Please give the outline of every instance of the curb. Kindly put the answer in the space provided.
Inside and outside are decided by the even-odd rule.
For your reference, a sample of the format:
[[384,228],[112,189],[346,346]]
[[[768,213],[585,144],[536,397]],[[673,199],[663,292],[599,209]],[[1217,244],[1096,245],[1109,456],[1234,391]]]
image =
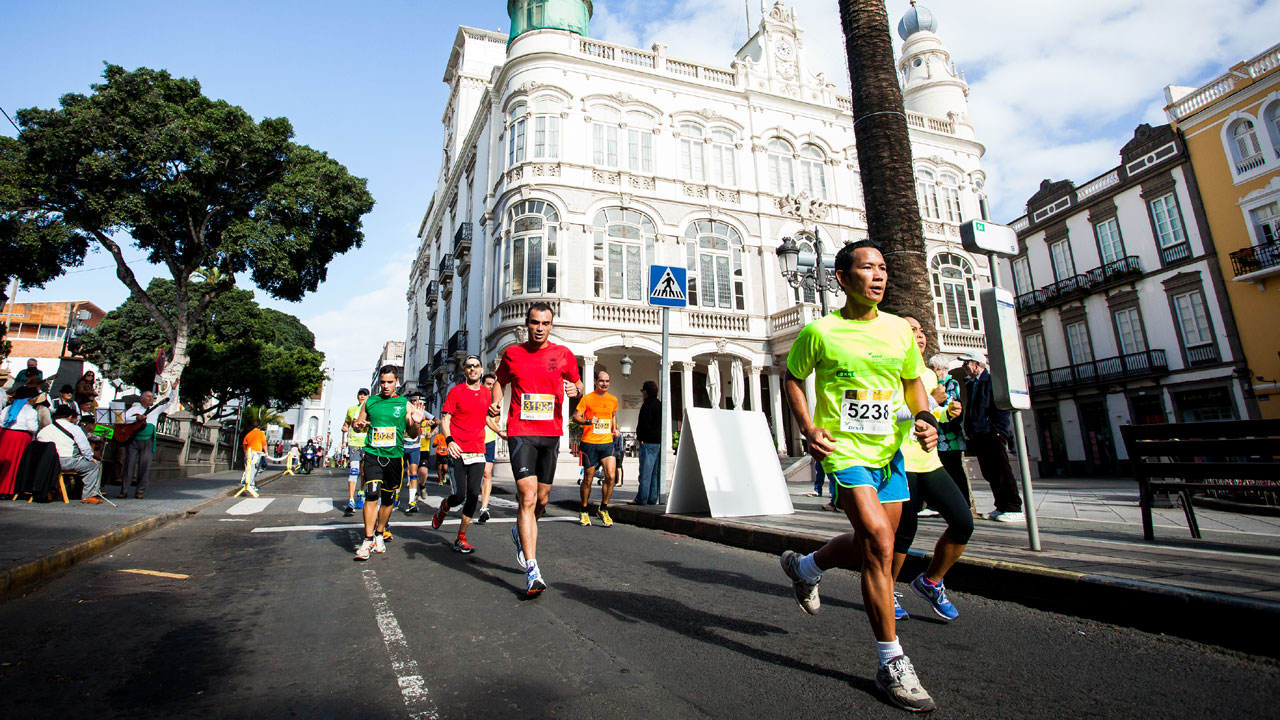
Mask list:
[[[1104,575],[1087,574],[1014,562],[962,557],[947,575],[947,588],[1002,601],[1010,601],[1039,609],[1219,646],[1252,654],[1280,658],[1280,604],[1243,597]],[[786,550],[809,554],[827,542],[827,536],[766,529],[725,520],[653,513],[617,505],[609,507],[614,521],[776,555]],[[911,550],[904,568],[903,577],[924,572],[933,552]],[[554,504],[577,511],[576,501],[561,501]]]
[[[195,514],[207,506],[232,496],[240,486],[236,484],[183,510],[153,515],[123,527],[115,529],[56,551],[48,555],[8,569],[0,574],[0,598],[5,598],[24,588],[62,572],[76,564],[93,558],[129,540],[162,527],[172,522]],[[259,488],[281,476],[277,474],[263,479],[258,483]]]

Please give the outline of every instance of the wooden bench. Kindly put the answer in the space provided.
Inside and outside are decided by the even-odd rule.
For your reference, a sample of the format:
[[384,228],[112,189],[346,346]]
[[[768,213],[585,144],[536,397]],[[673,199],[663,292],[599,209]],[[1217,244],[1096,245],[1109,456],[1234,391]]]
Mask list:
[[[1280,491],[1280,419],[1121,426],[1121,433],[1139,486],[1144,538],[1149,541],[1154,540],[1151,507],[1155,491],[1176,492],[1180,497],[1193,538],[1201,538],[1191,499],[1193,490],[1228,490],[1235,492]],[[1229,484],[1222,481],[1237,482],[1241,484]]]

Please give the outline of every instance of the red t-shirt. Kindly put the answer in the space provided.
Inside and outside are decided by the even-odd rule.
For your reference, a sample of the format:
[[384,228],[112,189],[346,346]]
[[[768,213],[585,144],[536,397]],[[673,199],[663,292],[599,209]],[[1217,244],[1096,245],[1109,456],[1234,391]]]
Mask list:
[[508,435],[513,436],[537,436],[558,437],[563,434],[562,408],[564,397],[563,381],[578,383],[580,378],[575,357],[565,346],[549,343],[544,347],[531,353],[523,343],[508,347],[495,374],[498,382],[507,387],[510,398],[508,418]]
[[463,382],[451,388],[441,409],[442,415],[450,415],[450,434],[463,453],[481,453],[485,452],[484,431],[486,418],[491,401],[491,391],[482,384],[476,390],[472,390]]

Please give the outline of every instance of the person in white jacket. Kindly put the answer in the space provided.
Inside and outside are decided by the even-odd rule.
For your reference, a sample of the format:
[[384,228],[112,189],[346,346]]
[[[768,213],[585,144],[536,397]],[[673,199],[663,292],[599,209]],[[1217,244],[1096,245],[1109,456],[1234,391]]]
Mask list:
[[37,441],[53,443],[57,448],[62,471],[80,473],[84,479],[84,488],[82,493],[81,502],[89,504],[101,504],[99,485],[102,466],[94,460],[92,448],[84,432],[74,421],[75,412],[70,406],[60,406],[54,411],[52,424],[39,431],[36,437]]

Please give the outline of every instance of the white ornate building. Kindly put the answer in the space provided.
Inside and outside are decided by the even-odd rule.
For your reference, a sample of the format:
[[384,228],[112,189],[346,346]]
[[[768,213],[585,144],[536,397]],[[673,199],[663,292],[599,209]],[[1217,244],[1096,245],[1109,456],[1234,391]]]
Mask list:
[[[646,305],[648,264],[685,264],[690,274],[690,308],[671,312],[672,412],[678,422],[683,406],[709,406],[708,368],[713,362],[724,381],[722,407],[734,407],[735,379],[743,408],[767,413],[780,449],[795,437],[782,411],[781,382],[786,353],[800,328],[818,315],[817,295],[790,287],[781,277],[775,251],[784,235],[804,240],[801,223],[780,210],[782,197],[801,194],[824,200],[829,211],[815,224],[828,249],[867,236],[849,99],[836,94],[836,84],[811,71],[796,14],[779,2],[764,11],[758,30],[723,68],[669,58],[661,42],[643,50],[599,42],[586,33],[590,0],[513,0],[511,35],[460,27],[442,78],[452,89],[442,115],[444,144],[438,185],[418,231],[419,250],[411,271],[405,361],[407,379],[440,401],[467,353],[478,353],[492,366],[502,348],[521,340],[526,309],[535,301],[549,301],[557,314],[553,337],[579,356],[586,376],[599,366],[612,371],[623,430],[635,427],[642,381],[657,378],[660,350],[660,311]],[[960,249],[959,223],[980,215],[983,199],[982,147],[966,113],[968,88],[949,57],[929,11],[915,6],[898,25],[903,44],[899,62],[943,350],[954,354],[985,345],[978,317],[977,289],[990,283],[987,262]],[[634,370],[625,379],[620,371],[629,360]]]

